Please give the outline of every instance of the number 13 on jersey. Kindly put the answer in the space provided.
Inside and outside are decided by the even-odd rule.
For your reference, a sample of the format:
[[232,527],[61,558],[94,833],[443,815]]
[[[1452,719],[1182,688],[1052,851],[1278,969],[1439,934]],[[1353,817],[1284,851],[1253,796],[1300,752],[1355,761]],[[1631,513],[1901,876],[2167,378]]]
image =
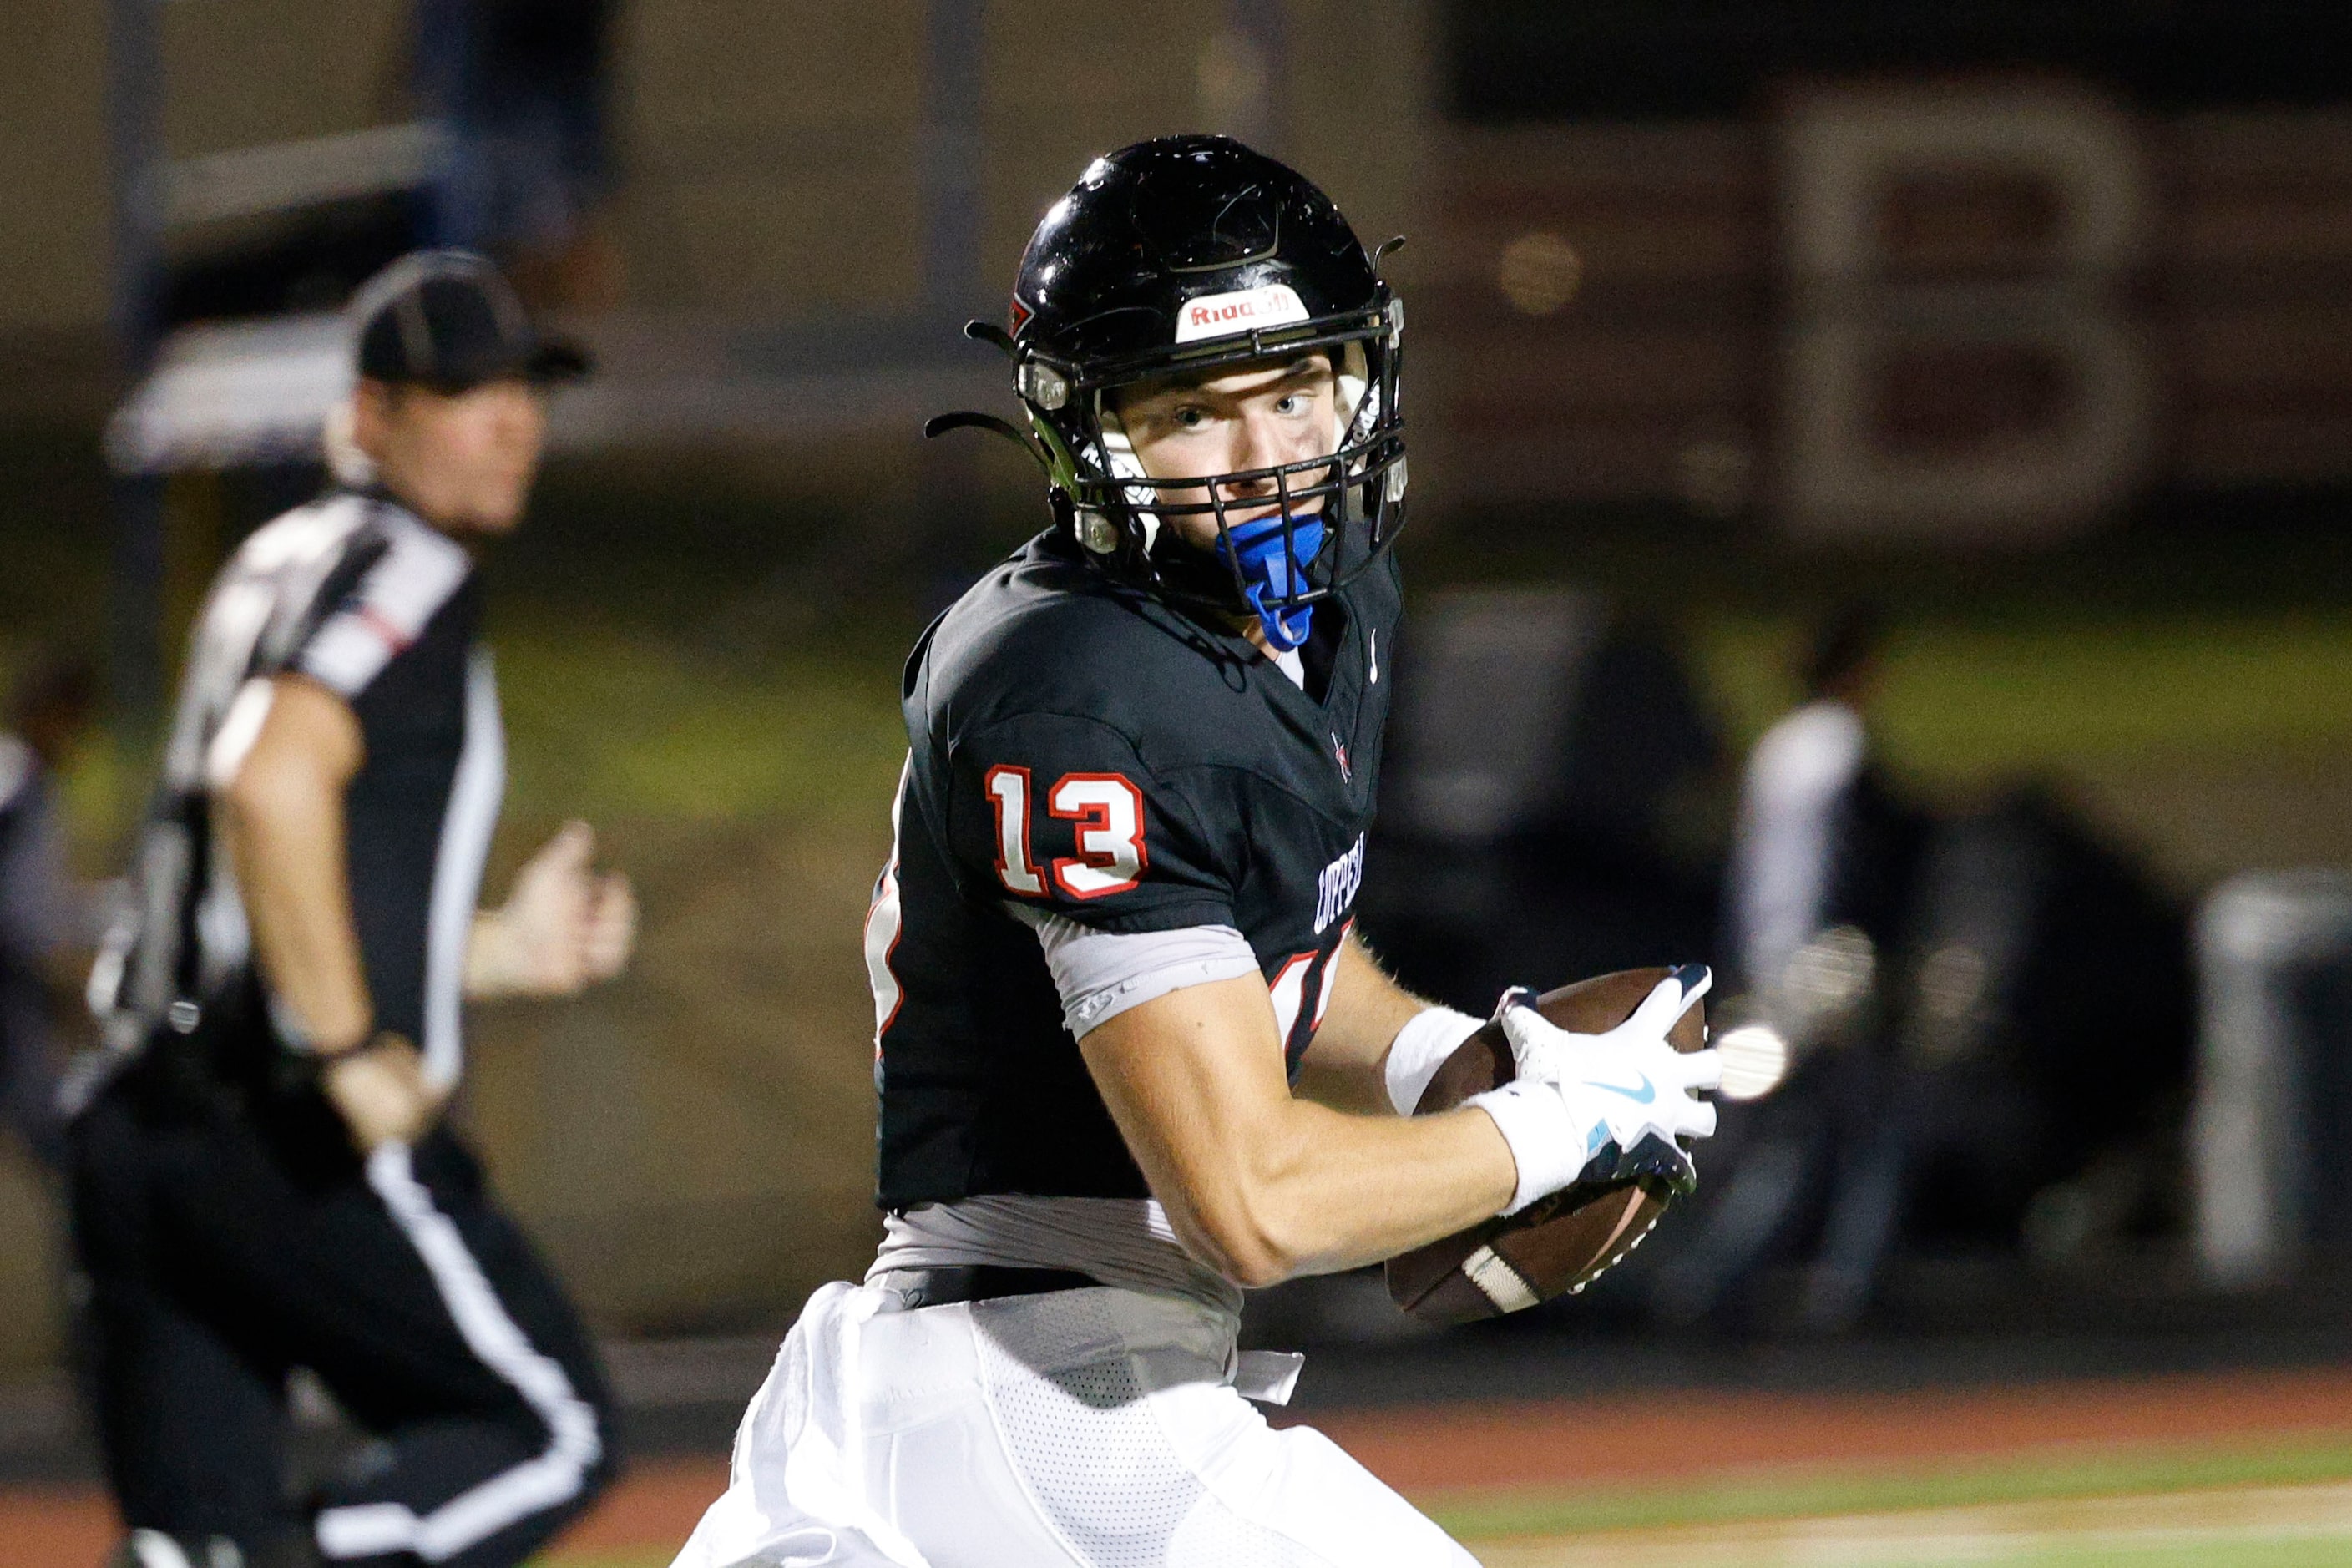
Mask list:
[[1001,764],[989,769],[982,781],[996,822],[997,873],[1008,891],[1029,896],[1044,896],[1045,874],[1066,897],[1095,899],[1133,889],[1147,863],[1142,793],[1123,775],[1114,773],[1069,773],[1056,780],[1045,795],[1049,816],[1076,822],[1076,856],[1055,858],[1041,874],[1030,849],[1031,771],[1025,767]]

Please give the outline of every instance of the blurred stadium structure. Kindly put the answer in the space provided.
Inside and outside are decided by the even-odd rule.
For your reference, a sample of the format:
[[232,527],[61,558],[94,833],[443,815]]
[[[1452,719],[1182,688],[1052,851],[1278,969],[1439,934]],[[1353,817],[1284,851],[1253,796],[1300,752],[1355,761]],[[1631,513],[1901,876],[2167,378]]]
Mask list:
[[[898,756],[893,662],[921,616],[1034,522],[1014,465],[914,436],[928,413],[1003,405],[993,358],[956,335],[965,315],[992,315],[1034,214],[1096,151],[1160,131],[1224,129],[1261,142],[1324,182],[1369,230],[1406,233],[1416,521],[1403,550],[1420,599],[1368,922],[1413,974],[1481,1008],[1494,984],[1712,944],[1740,753],[1789,699],[1779,670],[1801,622],[1856,595],[1889,613],[1888,688],[1871,720],[1893,775],[1946,825],[1945,867],[2031,839],[2036,866],[2091,867],[2184,944],[2192,904],[2231,875],[2352,859],[2352,591],[2343,521],[2352,491],[2352,110],[2320,5],[1930,5],[1797,0],[1550,5],[1535,0],[1197,0],[1151,6],[888,0],[850,8],[758,0],[336,0],[330,24],[313,0],[17,0],[0,88],[0,662],[107,636],[122,723],[72,785],[89,870],[107,870],[140,744],[197,585],[238,531],[316,481],[320,421],[341,392],[334,308],[359,276],[421,238],[486,244],[598,348],[607,374],[555,405],[556,460],[530,533],[499,559],[513,607],[499,632],[516,731],[515,843],[581,805],[598,812],[647,907],[644,977],[560,1022],[491,1010],[470,1115],[510,1189],[612,1332],[771,1331],[813,1283],[859,1266],[871,1236],[867,1016],[856,937]],[[2246,1337],[2317,1321],[2347,1256],[2343,885],[2303,877],[2231,881],[2197,921],[2204,1025],[2160,1148],[2137,1168],[2039,1169],[1976,1273],[1932,1251],[1868,1266],[1876,1327],[1936,1331],[2080,1327]],[[21,1161],[0,1171],[0,1368],[30,1373],[58,1358],[47,1198]],[[1945,998],[1947,1038],[2059,1039],[1969,1013],[1968,960],[1879,946],[1878,976],[1918,1005],[1874,1025],[1897,1058]],[[1641,1321],[1675,1292],[1668,1231],[1620,1290],[1545,1325],[1565,1334]],[[1266,1333],[1381,1334],[1345,1291],[1270,1298]],[[2082,1059],[2127,1076],[2146,1038],[2109,1020]],[[1936,906],[1951,921],[2025,884],[1994,875]],[[2063,963],[2077,931],[2042,905],[2042,968]],[[1824,1128],[1885,1085],[1824,1089]],[[2051,814],[1988,786],[2053,780]],[[2153,1033],[2196,1021],[2174,993]]]

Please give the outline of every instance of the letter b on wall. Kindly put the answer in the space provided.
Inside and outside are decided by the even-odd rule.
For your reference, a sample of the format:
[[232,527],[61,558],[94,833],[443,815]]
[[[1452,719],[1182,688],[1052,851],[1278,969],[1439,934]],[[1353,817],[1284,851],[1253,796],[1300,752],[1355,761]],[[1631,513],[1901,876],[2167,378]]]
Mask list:
[[2133,121],[2090,94],[2054,86],[1966,85],[1814,90],[1791,99],[1780,125],[1779,169],[1789,307],[1780,353],[1778,492],[1785,526],[1811,537],[1877,536],[1969,542],[2039,542],[2078,530],[2128,496],[2147,466],[2155,417],[2155,389],[2144,338],[2129,315],[2127,289],[2146,237],[2147,181]]

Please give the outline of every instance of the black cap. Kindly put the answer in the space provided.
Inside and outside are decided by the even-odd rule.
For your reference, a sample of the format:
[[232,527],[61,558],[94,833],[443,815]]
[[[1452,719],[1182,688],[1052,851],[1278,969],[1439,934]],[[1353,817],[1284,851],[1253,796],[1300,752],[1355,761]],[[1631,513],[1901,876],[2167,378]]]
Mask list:
[[533,326],[511,285],[488,259],[470,251],[446,249],[412,252],[385,268],[355,291],[348,311],[355,332],[357,374],[364,379],[418,384],[453,393],[512,375],[543,383],[575,379],[590,370],[590,357],[574,344],[544,337]]

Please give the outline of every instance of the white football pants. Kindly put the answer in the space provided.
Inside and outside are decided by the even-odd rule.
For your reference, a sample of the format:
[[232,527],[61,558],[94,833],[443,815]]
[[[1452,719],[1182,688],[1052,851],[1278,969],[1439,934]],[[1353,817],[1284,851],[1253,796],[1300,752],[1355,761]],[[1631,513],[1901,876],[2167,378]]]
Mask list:
[[1234,1323],[1221,1313],[1182,1300],[1106,1287],[907,1310],[886,1290],[835,1282],[813,1296],[738,1429],[729,1490],[707,1512],[673,1568],[1476,1568],[1468,1553],[1318,1432],[1273,1429],[1229,1384]]

